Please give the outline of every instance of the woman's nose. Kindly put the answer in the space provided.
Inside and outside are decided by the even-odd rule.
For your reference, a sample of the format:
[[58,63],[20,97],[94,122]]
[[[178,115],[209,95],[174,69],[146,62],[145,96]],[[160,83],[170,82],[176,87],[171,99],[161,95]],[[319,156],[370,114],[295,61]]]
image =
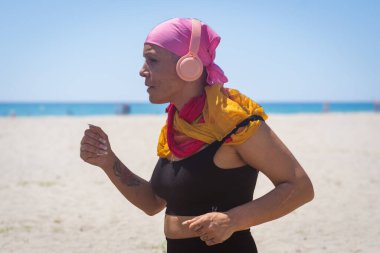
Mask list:
[[144,78],[148,77],[149,73],[149,71],[148,71],[146,63],[144,63],[139,72],[139,75],[142,77],[146,77]]

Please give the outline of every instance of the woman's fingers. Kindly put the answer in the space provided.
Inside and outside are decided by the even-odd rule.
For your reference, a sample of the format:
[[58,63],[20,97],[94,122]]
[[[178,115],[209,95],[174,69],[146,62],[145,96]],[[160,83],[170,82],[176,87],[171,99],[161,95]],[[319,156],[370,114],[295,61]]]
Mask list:
[[225,213],[221,213],[211,212],[213,213],[208,213],[183,222],[182,224],[188,226],[189,230],[196,232],[199,236],[202,241],[203,241],[209,246],[221,243],[227,239],[231,236],[233,232],[229,231],[227,226],[222,225],[226,223]]
[[203,241],[212,240],[213,238],[214,237],[209,234],[202,234],[204,235],[200,236],[200,239]]
[[213,238],[211,239],[211,238],[205,241],[206,245],[211,246],[217,244],[217,242],[215,242]]
[[206,243],[206,245],[211,246],[217,244],[216,239],[215,241],[215,236],[211,234],[206,234],[202,236],[200,236],[200,239]]
[[81,151],[85,151],[91,153],[99,155],[104,155],[108,153],[107,151],[109,148],[107,144],[107,142],[104,138],[108,136],[101,130],[101,128],[92,125],[88,125],[91,127],[89,129],[85,130],[85,134],[81,142]]
[[105,151],[109,149],[108,148],[106,145],[95,139],[87,136],[84,136],[81,142],[81,145],[87,144],[92,146],[96,148],[99,148]]
[[106,150],[98,148],[92,145],[84,143],[84,144],[81,145],[81,152],[86,152],[98,155],[105,155],[109,153]]
[[94,139],[106,145],[108,137],[107,139],[107,137],[103,137],[104,135],[106,136],[106,135],[103,131],[103,134],[96,129],[98,128],[92,127],[91,127],[85,131],[85,135]]
[[89,128],[84,131],[84,135],[81,141],[80,146],[80,157],[86,162],[99,167],[104,168],[114,162],[115,156],[112,150],[109,142],[108,137],[101,128],[93,125],[89,124]]
[[202,218],[202,216],[199,216],[192,219],[192,220],[188,222],[189,228],[191,230],[196,231],[194,232],[199,232],[202,228],[204,224],[204,222]]
[[91,124],[89,124],[90,130],[92,130],[98,134],[99,134],[99,136],[104,140],[104,144],[105,142],[108,138],[107,134],[105,134],[103,130],[99,127]]
[[100,141],[100,139],[102,139],[95,131],[90,129],[86,129],[84,133],[84,135],[95,140]]
[[199,235],[202,235],[206,233],[206,231],[202,228],[204,228],[205,222],[203,219],[203,215],[195,217],[190,220],[185,221],[181,224],[186,225],[187,225],[189,229],[195,232]]

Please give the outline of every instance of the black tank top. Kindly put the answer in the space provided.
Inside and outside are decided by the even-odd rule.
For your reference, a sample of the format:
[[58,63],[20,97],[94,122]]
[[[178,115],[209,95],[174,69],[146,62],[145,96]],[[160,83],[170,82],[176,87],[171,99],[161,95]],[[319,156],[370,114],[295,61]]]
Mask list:
[[166,214],[184,216],[195,216],[214,211],[222,212],[243,204],[252,200],[258,174],[257,170],[247,165],[231,169],[222,169],[215,165],[213,160],[216,152],[228,137],[236,132],[240,127],[244,126],[253,120],[264,120],[259,116],[253,115],[242,122],[230,133],[222,141],[216,141],[197,153],[187,158],[177,161],[170,161],[165,158],[160,158],[157,163],[150,181],[154,192],[160,197],[166,200],[167,203]]

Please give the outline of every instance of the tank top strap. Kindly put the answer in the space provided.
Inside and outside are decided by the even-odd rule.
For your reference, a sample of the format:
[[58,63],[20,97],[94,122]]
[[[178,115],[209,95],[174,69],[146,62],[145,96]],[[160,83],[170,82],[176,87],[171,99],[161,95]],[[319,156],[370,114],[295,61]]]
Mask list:
[[252,115],[245,119],[241,122],[228,134],[220,141],[216,141],[213,143],[215,147],[215,151],[230,137],[238,131],[238,129],[247,125],[252,121],[259,120],[264,121],[264,120],[261,116],[257,115]]

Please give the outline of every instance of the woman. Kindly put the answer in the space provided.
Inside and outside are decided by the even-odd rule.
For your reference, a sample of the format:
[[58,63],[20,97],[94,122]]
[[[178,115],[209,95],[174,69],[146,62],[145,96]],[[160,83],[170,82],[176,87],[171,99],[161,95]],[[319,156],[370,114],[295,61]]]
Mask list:
[[[136,175],[120,161],[112,151],[107,135],[98,127],[92,125],[86,130],[81,143],[81,158],[88,163],[101,167],[122,194],[133,204],[149,215],[155,215],[166,207],[164,226],[168,252],[257,252],[256,246],[249,229],[254,226],[281,217],[313,199],[314,194],[312,184],[304,170],[291,153],[264,121],[267,117],[260,106],[236,90],[224,88],[227,78],[219,67],[214,63],[215,51],[221,38],[207,25],[195,19],[169,19],[156,27],[150,33],[145,41],[143,54],[146,60],[139,74],[145,79],[150,103],[171,103],[167,109],[168,118],[159,138],[157,152],[160,157],[149,182]],[[257,177],[259,171],[266,175],[274,184],[274,189],[256,200],[252,200]]]

